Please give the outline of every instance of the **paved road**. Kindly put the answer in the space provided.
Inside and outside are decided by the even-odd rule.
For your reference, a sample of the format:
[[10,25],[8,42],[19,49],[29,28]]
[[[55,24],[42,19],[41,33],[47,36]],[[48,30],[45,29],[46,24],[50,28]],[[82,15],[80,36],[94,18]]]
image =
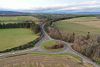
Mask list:
[[[67,48],[64,49],[64,51],[58,52],[49,52],[50,53],[53,54],[60,54],[68,52],[76,55],[80,57],[81,57],[82,61],[85,63],[89,63],[94,65],[94,67],[100,67],[99,65],[98,65],[90,59],[83,55],[72,49],[71,44],[64,41],[58,40],[59,41],[60,41],[66,45],[67,45]],[[44,27],[45,24],[41,25],[42,32],[44,35],[46,39],[51,40],[55,40],[57,39],[53,39],[45,32]],[[46,52],[47,52],[48,54],[48,51],[43,51]]]
[[88,58],[85,56],[84,56],[81,54],[77,52],[71,48],[71,44],[64,41],[58,40],[59,41],[65,44],[67,48],[64,48],[64,50],[59,52],[49,52],[45,50],[44,50],[40,47],[41,43],[46,41],[49,40],[54,40],[56,39],[52,39],[45,31],[44,26],[46,24],[41,24],[40,26],[42,34],[42,36],[41,40],[37,43],[36,44],[34,48],[23,50],[14,52],[4,53],[0,54],[0,58],[2,58],[0,59],[10,57],[18,55],[26,54],[34,52],[39,52],[53,54],[59,54],[68,53],[68,52],[76,55],[82,58],[82,61],[85,63],[90,63],[94,65],[94,67],[100,67],[100,66],[93,62]]

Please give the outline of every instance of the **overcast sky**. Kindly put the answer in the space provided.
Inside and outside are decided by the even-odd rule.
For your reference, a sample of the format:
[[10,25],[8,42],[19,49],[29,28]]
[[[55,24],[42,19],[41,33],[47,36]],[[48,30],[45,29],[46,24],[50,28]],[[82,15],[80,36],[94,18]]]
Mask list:
[[42,8],[46,8],[50,7],[48,8],[53,7],[51,8],[56,7],[62,7],[66,6],[67,7],[66,10],[71,9],[79,9],[89,7],[93,7],[97,8],[100,7],[100,0],[0,0],[0,8],[3,9],[9,9],[16,10],[21,9],[19,10],[30,9]]

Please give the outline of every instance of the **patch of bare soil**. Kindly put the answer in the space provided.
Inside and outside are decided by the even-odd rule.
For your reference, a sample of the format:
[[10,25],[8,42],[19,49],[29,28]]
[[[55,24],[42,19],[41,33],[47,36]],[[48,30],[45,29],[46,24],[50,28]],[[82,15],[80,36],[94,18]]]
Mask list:
[[59,56],[61,57],[57,56],[53,56],[41,55],[35,55],[37,56],[30,54],[26,54],[28,55],[24,55],[12,57],[1,59],[0,60],[0,67],[94,67],[86,64],[82,64],[76,61],[65,56]]

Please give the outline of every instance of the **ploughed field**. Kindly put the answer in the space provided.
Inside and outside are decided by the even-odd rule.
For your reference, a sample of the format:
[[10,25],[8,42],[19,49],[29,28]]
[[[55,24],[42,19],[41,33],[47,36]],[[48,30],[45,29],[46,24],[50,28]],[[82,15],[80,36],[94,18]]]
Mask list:
[[39,37],[38,36],[38,35],[33,33],[30,29],[24,28],[17,28],[15,29],[0,29],[0,51],[7,49],[8,49],[22,45],[34,40]]
[[18,56],[11,57],[2,59],[0,59],[0,67],[94,67],[90,64],[86,63],[84,64],[83,62],[82,64],[79,57],[68,54],[61,54],[63,55],[59,54],[61,55],[56,54],[56,55],[49,54],[45,54],[33,53],[35,54],[30,54]]
[[60,21],[54,23],[53,25],[60,30],[64,31],[65,32],[74,32],[80,34],[87,34],[89,32],[93,34],[99,34],[100,32],[100,19],[96,17],[82,17],[78,18],[75,18],[71,19],[67,20],[69,19]]

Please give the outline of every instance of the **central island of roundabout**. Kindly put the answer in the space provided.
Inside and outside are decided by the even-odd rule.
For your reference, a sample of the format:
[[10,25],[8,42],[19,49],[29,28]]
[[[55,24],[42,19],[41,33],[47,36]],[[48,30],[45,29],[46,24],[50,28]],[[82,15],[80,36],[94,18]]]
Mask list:
[[67,47],[64,43],[59,41],[60,40],[48,40],[43,42],[42,41],[41,48],[44,50],[50,52],[57,52],[64,51]]

